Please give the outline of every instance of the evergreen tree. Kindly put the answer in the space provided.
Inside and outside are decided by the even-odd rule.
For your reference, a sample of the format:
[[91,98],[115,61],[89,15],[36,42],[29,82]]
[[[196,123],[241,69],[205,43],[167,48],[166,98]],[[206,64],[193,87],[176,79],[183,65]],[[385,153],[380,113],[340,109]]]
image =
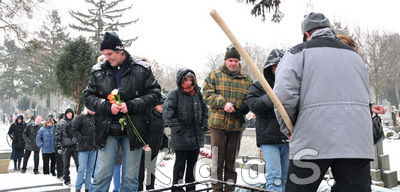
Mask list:
[[27,111],[25,110],[29,109],[30,105],[30,101],[27,96],[25,96],[21,98],[18,102],[18,109],[22,111]]
[[[135,23],[139,20],[137,19],[129,21],[119,21],[125,11],[131,9],[132,5],[122,8],[120,8],[117,6],[125,0],[84,0],[92,7],[88,9],[88,13],[84,13],[76,11],[69,11],[70,15],[78,21],[78,24],[71,24],[70,27],[79,31],[91,33],[90,40],[96,45],[100,45],[104,34],[107,31],[111,31],[118,32],[120,27],[124,27],[133,23]],[[123,44],[128,47],[132,44],[133,41],[137,39],[137,37],[134,38],[125,40],[124,39]]]
[[63,50],[58,60],[56,68],[56,72],[57,80],[59,84],[64,95],[71,97],[75,101],[77,114],[80,114],[80,109],[84,106],[81,106],[83,93],[82,92],[87,85],[90,75],[90,71],[94,63],[96,63],[96,51],[92,46],[84,37],[80,36],[80,37],[67,44]]
[[10,100],[17,97],[18,95],[22,93],[21,86],[20,78],[21,72],[21,67],[25,53],[22,49],[15,45],[15,41],[11,40],[4,40],[4,46],[0,47],[0,93],[1,91],[0,97],[9,101],[10,104]]
[[26,49],[30,56],[28,64],[25,72],[31,76],[26,78],[26,84],[30,84],[32,82],[36,83],[31,87],[33,88],[32,92],[41,96],[46,96],[46,107],[50,109],[50,94],[59,92],[59,85],[56,83],[57,81],[55,73],[56,65],[57,61],[62,49],[69,40],[69,34],[65,32],[67,27],[61,25],[61,19],[57,11],[53,10],[47,17],[47,21],[43,22],[42,26],[39,32],[35,34],[38,37],[31,41]]
[[[272,14],[272,18],[271,21],[274,22],[279,23],[283,17],[285,15],[279,10],[279,6],[281,2],[280,0],[260,0],[262,1],[256,0],[246,0],[245,3],[254,5],[253,9],[251,10],[251,14],[257,17],[260,16],[264,22],[266,18],[266,13],[270,13],[272,9],[275,12]],[[244,0],[238,0],[237,1],[241,2]]]

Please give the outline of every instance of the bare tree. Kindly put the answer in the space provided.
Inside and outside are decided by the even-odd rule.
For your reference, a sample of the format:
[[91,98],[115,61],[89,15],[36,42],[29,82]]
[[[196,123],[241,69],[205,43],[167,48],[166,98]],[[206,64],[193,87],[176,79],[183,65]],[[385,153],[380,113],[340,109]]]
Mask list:
[[151,66],[152,70],[152,71],[156,79],[160,85],[162,89],[163,92],[166,93],[170,91],[171,90],[176,89],[177,86],[176,81],[176,74],[179,69],[180,68],[176,66],[168,67],[163,67],[156,61],[155,60],[149,61],[146,60],[147,63],[148,61]]
[[219,54],[212,55],[210,54],[208,58],[208,60],[206,64],[207,68],[208,66],[208,71],[207,73],[211,72],[217,69],[222,65],[224,58],[224,53],[217,53]]
[[12,34],[16,36],[16,38],[22,42],[25,42],[25,38],[26,38],[28,33],[26,29],[19,23],[18,23],[16,18],[25,17],[32,18],[34,9],[36,9],[39,4],[44,2],[46,0],[28,0],[24,1],[18,0],[0,0],[0,30],[4,31],[4,34]]
[[385,83],[387,92],[394,92],[394,100],[390,101],[393,103],[399,104],[400,100],[399,90],[400,86],[399,87],[400,77],[400,35],[397,33],[394,34],[390,34],[387,38],[382,45],[382,50],[384,50],[387,55],[385,64],[388,64],[385,67],[388,79],[387,78],[387,83]]
[[373,88],[375,95],[375,103],[379,103],[377,102],[380,101],[381,93],[383,87],[388,80],[388,73],[389,67],[388,58],[389,54],[384,48],[384,44],[387,40],[389,36],[385,33],[381,35],[379,31],[375,30],[371,32],[366,32],[363,39],[364,44],[360,48],[360,53],[364,60],[368,68],[369,72],[369,76],[370,84]]
[[[269,50],[264,48],[260,46],[255,46],[245,45],[244,48],[252,59],[253,61],[261,72],[269,54]],[[217,69],[221,66],[223,65],[224,58],[225,52],[221,52],[214,55],[210,55],[208,61],[206,64],[207,68],[208,66],[208,71],[207,73],[211,72]],[[244,71],[249,74],[254,80],[254,77],[245,61],[243,60],[242,59],[241,64],[242,66]]]
[[[244,48],[252,59],[255,64],[262,74],[264,65],[269,55],[270,52],[271,51],[259,46],[254,46],[246,45]],[[246,73],[250,74],[250,75],[254,81],[255,79],[255,77],[253,73],[251,72],[249,67],[247,63],[243,60],[242,63],[243,68]]]

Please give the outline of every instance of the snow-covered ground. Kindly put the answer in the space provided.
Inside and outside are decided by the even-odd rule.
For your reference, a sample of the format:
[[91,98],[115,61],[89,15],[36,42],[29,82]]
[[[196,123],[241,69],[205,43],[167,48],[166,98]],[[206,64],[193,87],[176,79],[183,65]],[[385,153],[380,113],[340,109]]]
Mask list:
[[[12,187],[19,187],[35,185],[58,184],[63,183],[52,176],[40,174],[35,176],[33,173],[33,154],[32,154],[28,164],[28,169],[26,173],[14,172],[12,160],[10,161],[9,172],[8,174],[0,174],[0,191]],[[174,162],[174,156],[169,154],[170,160],[164,160],[164,158],[167,154],[165,152],[161,152],[158,157],[158,161],[159,165],[157,166],[155,187],[158,188],[169,187],[172,183],[172,173]],[[252,170],[245,166],[245,168],[237,168],[238,178],[238,184],[247,185],[256,185],[265,183],[265,175]],[[400,176],[400,153],[397,151],[400,147],[400,140],[386,140],[383,141],[384,153],[389,154],[391,170],[396,170]],[[209,171],[211,167],[211,161],[206,157],[201,157],[197,164],[196,175],[196,180],[200,181],[209,179],[210,177]],[[5,139],[8,127],[0,123],[0,150],[6,149],[10,149]],[[76,174],[75,167],[72,160],[70,169],[71,173],[71,186],[70,191],[75,191],[74,185],[75,185]],[[400,185],[390,190],[376,187],[373,187],[373,191],[379,192],[400,191]],[[320,187],[319,191],[324,192],[330,191],[327,183],[323,182]],[[251,160],[246,164],[262,164],[262,162],[258,160]],[[40,165],[39,170],[42,174],[42,164],[41,155],[40,156]],[[197,188],[204,188],[204,185],[198,185]],[[254,146],[254,150],[258,150],[255,145]],[[112,191],[112,183],[109,191]],[[31,190],[19,190],[22,191],[33,191]]]

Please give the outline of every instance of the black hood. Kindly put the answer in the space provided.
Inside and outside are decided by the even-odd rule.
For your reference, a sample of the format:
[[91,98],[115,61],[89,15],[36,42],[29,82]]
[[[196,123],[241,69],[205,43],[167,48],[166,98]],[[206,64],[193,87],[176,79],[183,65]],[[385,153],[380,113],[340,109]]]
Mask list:
[[182,79],[186,73],[187,74],[189,72],[190,72],[195,76],[194,83],[195,87],[197,84],[196,75],[193,70],[185,68],[181,68],[183,69],[179,69],[177,73],[176,80],[176,82],[179,89],[181,87],[181,83]]
[[72,115],[71,119],[68,119],[69,120],[70,120],[74,118],[74,113],[72,109],[71,108],[67,108],[64,114],[64,118],[67,120],[67,113],[70,112],[72,113]]
[[18,120],[20,117],[22,121],[21,122],[22,124],[24,119],[23,115],[18,115],[16,119],[15,118],[15,123],[18,124]]
[[276,65],[279,63],[285,52],[283,50],[277,49],[273,49],[270,53],[266,62],[264,65],[264,68],[263,73],[265,78],[272,88],[274,85],[275,79],[275,75],[272,71],[272,66]]

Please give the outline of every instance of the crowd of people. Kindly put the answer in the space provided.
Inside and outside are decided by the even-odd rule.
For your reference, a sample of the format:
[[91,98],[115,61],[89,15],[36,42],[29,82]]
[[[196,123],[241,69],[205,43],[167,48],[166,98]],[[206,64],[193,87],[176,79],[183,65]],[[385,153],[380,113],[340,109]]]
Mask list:
[[207,75],[202,91],[194,71],[186,68],[178,71],[176,77],[177,88],[169,92],[168,96],[162,96],[161,88],[153,74],[149,64],[132,56],[125,50],[122,42],[116,32],[106,32],[100,48],[104,58],[92,67],[89,83],[84,91],[84,99],[87,112],[75,117],[72,109],[67,109],[57,123],[50,115],[41,126],[41,116],[36,117],[35,122],[26,125],[20,115],[9,128],[9,134],[12,139],[12,156],[15,170],[19,170],[23,158],[22,174],[26,172],[26,165],[32,151],[34,152],[34,174],[38,174],[39,151],[42,150],[43,174],[50,174],[63,180],[65,184],[70,185],[70,159],[73,158],[77,171],[75,189],[80,192],[84,185],[86,191],[108,191],[114,179],[114,191],[138,191],[154,189],[156,159],[162,143],[165,124],[171,129],[170,147],[175,151],[175,162],[172,175],[172,191],[195,191],[196,185],[181,187],[177,184],[196,182],[195,173],[200,148],[204,146],[205,134],[209,130],[211,137],[212,161],[210,176],[217,181],[212,183],[213,192],[234,191],[236,186],[224,183],[237,183],[235,165],[245,124],[245,115],[251,110],[255,115],[256,145],[261,148],[266,167],[266,189],[272,191],[316,191],[326,171],[330,166],[336,182],[332,191],[371,191],[370,162],[373,158],[371,113],[383,114],[387,111],[382,106],[370,105],[368,71],[359,54],[357,45],[349,36],[335,34],[328,19],[322,13],[308,13],[301,24],[303,42],[286,51],[279,49],[271,50],[263,69],[264,77],[282,103],[294,125],[294,132],[289,131],[269,96],[262,87],[260,81],[255,81],[243,71],[240,54],[233,45],[227,47],[224,60],[220,67]]

